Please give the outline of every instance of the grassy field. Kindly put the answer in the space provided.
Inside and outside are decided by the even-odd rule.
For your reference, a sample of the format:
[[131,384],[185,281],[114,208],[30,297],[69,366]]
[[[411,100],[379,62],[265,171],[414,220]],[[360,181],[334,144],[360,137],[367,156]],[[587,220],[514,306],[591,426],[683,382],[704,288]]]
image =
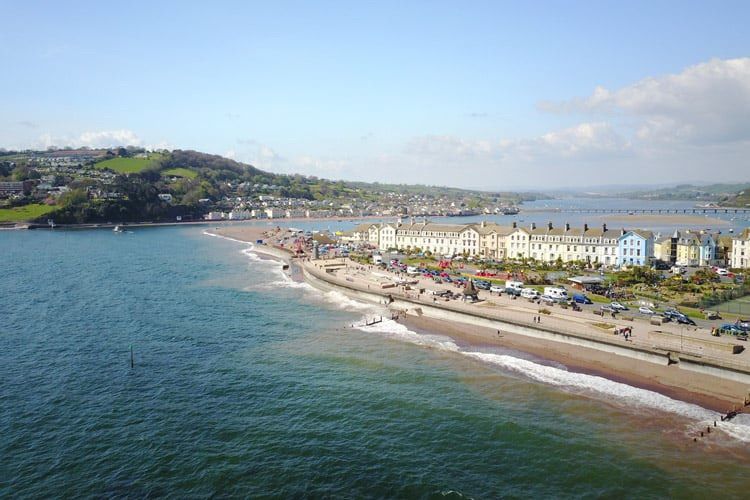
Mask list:
[[162,175],[166,176],[175,177],[181,177],[185,178],[192,179],[196,178],[198,174],[194,171],[186,168],[172,168],[162,172]]
[[53,211],[59,207],[40,204],[31,204],[25,206],[6,209],[0,209],[0,222],[16,222],[29,221],[35,219]]
[[99,169],[109,169],[122,174],[138,173],[149,167],[160,158],[160,155],[152,155],[148,158],[115,158],[96,163],[95,167]]

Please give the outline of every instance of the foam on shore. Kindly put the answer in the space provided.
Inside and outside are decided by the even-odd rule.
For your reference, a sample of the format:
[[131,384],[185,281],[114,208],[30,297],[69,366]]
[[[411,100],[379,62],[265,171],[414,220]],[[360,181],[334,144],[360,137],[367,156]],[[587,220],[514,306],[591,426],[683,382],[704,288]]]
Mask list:
[[510,355],[487,352],[462,350],[453,340],[445,336],[420,334],[395,321],[384,318],[382,322],[366,326],[366,322],[373,317],[364,316],[353,328],[368,333],[374,332],[390,338],[428,348],[459,354],[500,369],[507,374],[558,388],[567,392],[608,402],[616,402],[624,408],[644,408],[672,414],[688,419],[693,422],[685,432],[694,432],[717,421],[717,428],[733,439],[744,442],[750,442],[750,415],[740,415],[730,422],[721,422],[719,413],[704,408],[700,406],[671,398],[660,393],[628,385],[598,376],[569,371],[563,367],[549,365]]
[[[353,325],[354,329],[369,333],[373,332],[397,340],[423,347],[459,354],[500,369],[507,374],[558,388],[567,392],[608,402],[617,402],[628,408],[646,408],[676,415],[692,421],[692,431],[712,424],[717,420],[717,428],[736,441],[750,442],[750,415],[741,414],[729,422],[720,422],[720,414],[697,405],[674,399],[657,392],[628,385],[598,376],[569,371],[561,366],[552,366],[515,356],[495,352],[463,351],[450,337],[417,333],[402,324],[387,318],[389,311],[381,306],[356,300],[339,291],[322,292],[306,282],[295,282],[283,270],[281,262],[277,260],[263,259],[257,255],[253,244],[233,238],[204,232],[209,235],[248,245],[242,252],[254,263],[267,263],[273,266],[273,272],[279,276],[279,280],[270,282],[268,286],[302,289],[338,309],[363,313],[363,317]],[[366,326],[366,322],[378,316],[384,317],[381,322]]]

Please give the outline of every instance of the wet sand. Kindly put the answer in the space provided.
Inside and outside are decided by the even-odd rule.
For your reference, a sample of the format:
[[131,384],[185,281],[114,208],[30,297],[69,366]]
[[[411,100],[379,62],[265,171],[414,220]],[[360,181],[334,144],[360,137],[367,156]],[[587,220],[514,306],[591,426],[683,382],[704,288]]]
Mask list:
[[666,395],[675,399],[693,403],[706,408],[725,413],[743,401],[741,395],[750,390],[745,384],[707,375],[682,370],[676,366],[664,366],[615,355],[604,351],[568,344],[523,336],[503,331],[498,335],[497,330],[442,320],[405,315],[398,321],[414,331],[431,332],[448,336],[460,345],[478,347],[504,347],[531,354],[540,358],[561,363],[573,371],[602,377]]

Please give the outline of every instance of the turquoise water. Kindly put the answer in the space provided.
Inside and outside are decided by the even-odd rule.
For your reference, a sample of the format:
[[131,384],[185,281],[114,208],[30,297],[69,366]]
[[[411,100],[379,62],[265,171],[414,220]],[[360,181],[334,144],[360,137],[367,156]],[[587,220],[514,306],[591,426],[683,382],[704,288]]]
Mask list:
[[[577,378],[560,367],[510,352],[477,350],[387,322],[375,330],[346,327],[377,311],[334,294],[322,294],[286,279],[277,264],[243,252],[244,245],[203,235],[200,228],[139,229],[119,236],[110,231],[0,232],[0,424],[0,496],[27,497],[201,497],[208,496],[483,497],[514,496],[703,497],[719,491],[725,497],[748,497],[747,442],[722,432],[697,444],[690,437],[712,412],[591,377]],[[129,367],[131,344],[136,366]],[[741,421],[731,432],[742,434]]]

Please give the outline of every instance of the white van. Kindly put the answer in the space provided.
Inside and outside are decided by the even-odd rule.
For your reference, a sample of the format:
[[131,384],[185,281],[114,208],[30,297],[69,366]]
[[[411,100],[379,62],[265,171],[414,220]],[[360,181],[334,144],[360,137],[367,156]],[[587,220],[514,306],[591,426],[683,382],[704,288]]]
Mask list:
[[373,264],[376,265],[380,265],[383,261],[383,259],[382,255],[376,254],[375,253],[372,257]]
[[506,281],[505,286],[506,289],[510,288],[511,289],[521,291],[524,287],[524,283],[521,281]]
[[407,266],[406,273],[410,275],[414,275],[418,274],[417,268],[414,266]]
[[563,287],[555,286],[550,287],[544,287],[544,295],[552,298],[558,300],[567,300],[568,298],[567,290]]
[[521,291],[521,296],[530,300],[533,300],[539,297],[540,295],[538,291],[532,288],[523,288]]

